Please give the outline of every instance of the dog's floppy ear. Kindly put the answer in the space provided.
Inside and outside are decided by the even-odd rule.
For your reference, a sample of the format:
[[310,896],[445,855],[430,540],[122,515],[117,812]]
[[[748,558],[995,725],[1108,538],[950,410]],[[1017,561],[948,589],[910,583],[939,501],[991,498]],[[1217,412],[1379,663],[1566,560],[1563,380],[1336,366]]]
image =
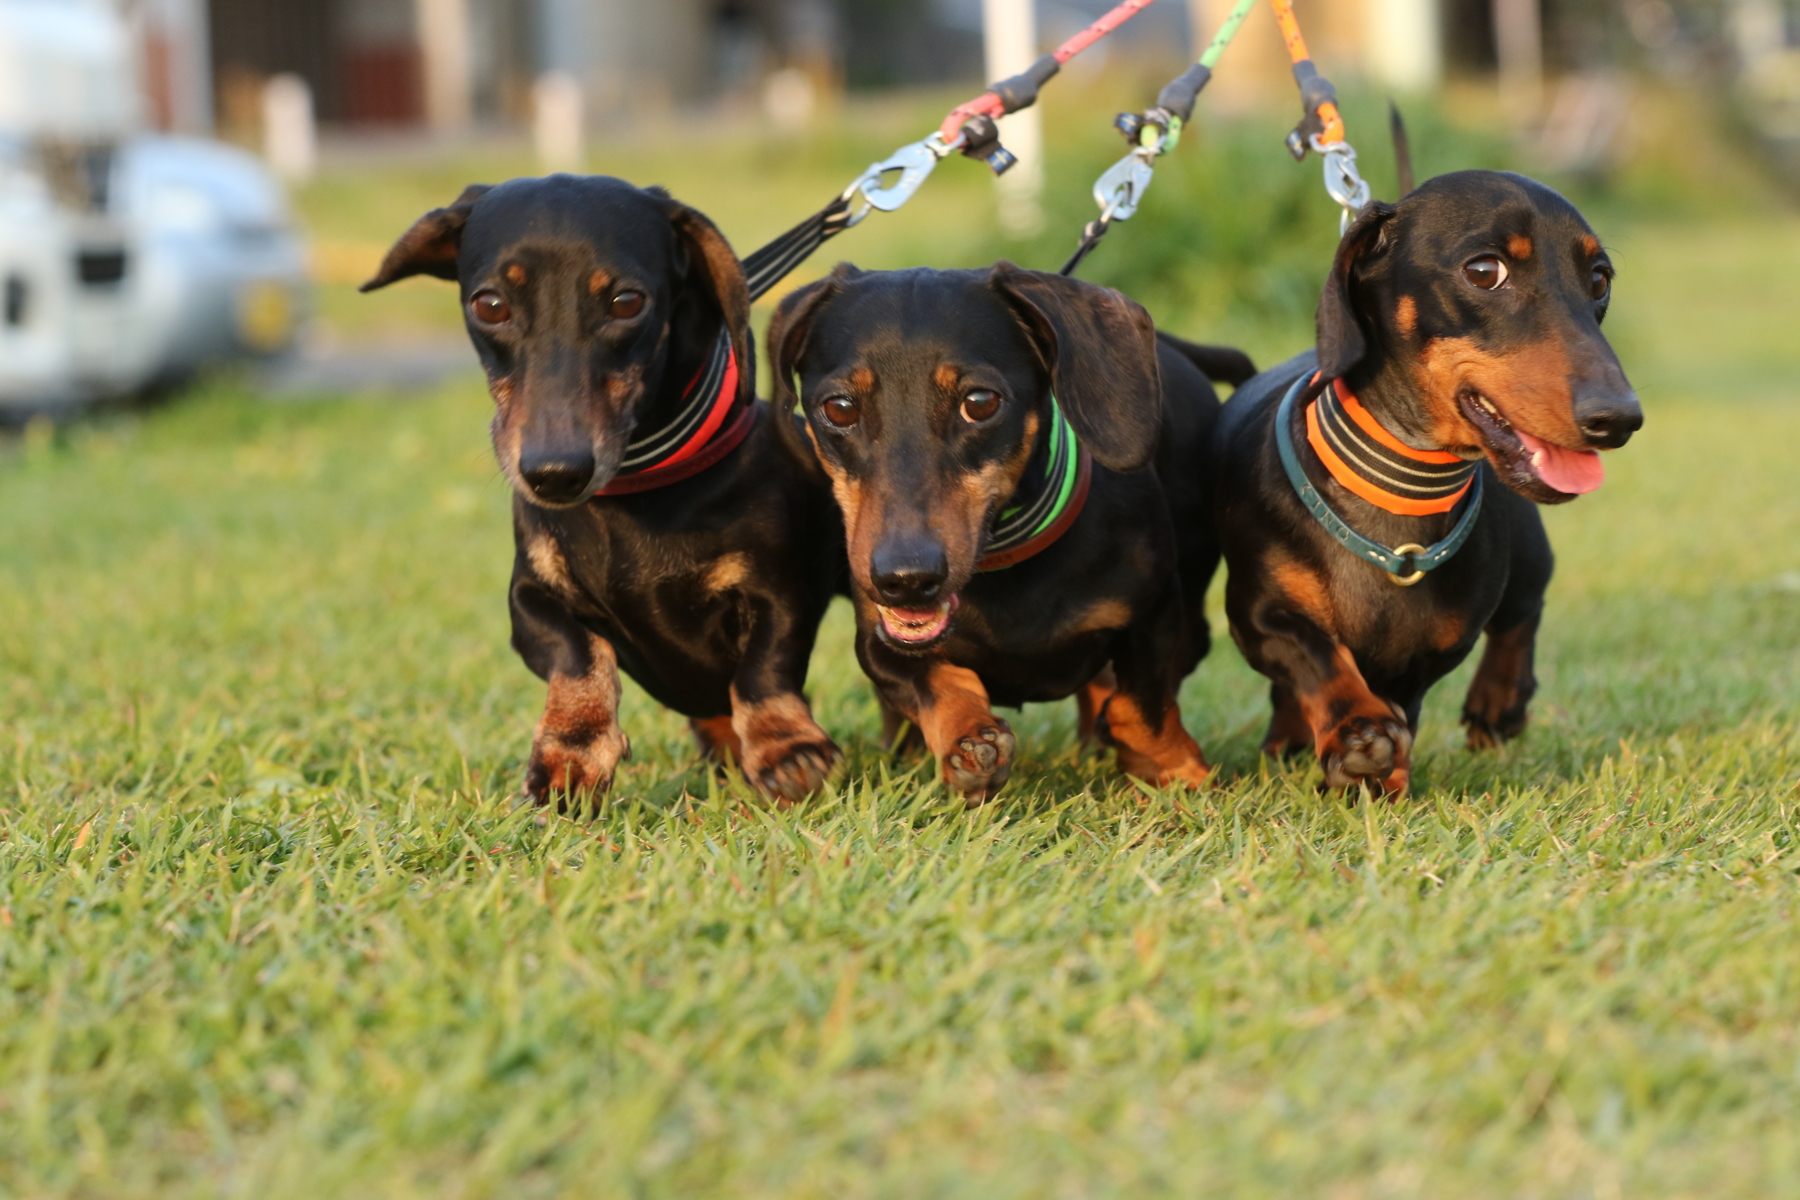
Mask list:
[[719,229],[703,214],[676,201],[660,188],[646,188],[647,192],[661,204],[683,250],[685,282],[708,291],[716,300],[722,314],[738,364],[738,382],[740,398],[754,399],[756,377],[747,287],[739,259]]
[[1058,405],[1093,458],[1114,471],[1132,471],[1146,467],[1155,451],[1161,426],[1161,389],[1153,322],[1142,307],[1115,290],[1048,273],[1021,269],[1004,260],[993,268],[989,282],[1018,313],[1041,351]]
[[1363,358],[1367,350],[1366,335],[1355,311],[1351,295],[1352,275],[1360,261],[1379,245],[1387,222],[1396,212],[1395,207],[1379,202],[1372,202],[1363,208],[1342,238],[1336,252],[1331,272],[1323,289],[1316,317],[1318,367],[1323,378],[1329,380],[1341,377]]
[[425,274],[452,281],[457,279],[457,259],[463,231],[475,202],[493,186],[476,184],[468,186],[450,206],[433,210],[422,217],[390,248],[376,274],[358,289],[362,292],[370,292],[403,278]]
[[794,376],[815,319],[823,310],[827,302],[841,290],[843,283],[862,274],[852,264],[840,263],[829,276],[796,289],[781,300],[770,322],[767,341],[772,368],[771,416],[774,420],[778,438],[794,460],[812,477],[822,481],[825,476],[809,436],[796,425],[794,417],[800,398],[795,388]]

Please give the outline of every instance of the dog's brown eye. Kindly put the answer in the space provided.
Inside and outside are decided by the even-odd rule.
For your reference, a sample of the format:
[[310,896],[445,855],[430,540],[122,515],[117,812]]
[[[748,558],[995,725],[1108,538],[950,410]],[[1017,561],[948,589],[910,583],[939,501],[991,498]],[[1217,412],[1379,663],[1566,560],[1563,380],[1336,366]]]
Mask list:
[[840,427],[849,427],[855,425],[860,418],[860,406],[856,400],[846,396],[835,396],[823,402],[822,409],[827,419],[834,425]]
[[1505,283],[1508,277],[1507,267],[1495,256],[1483,256],[1474,259],[1464,265],[1462,271],[1466,280],[1476,287],[1486,290],[1497,289]]
[[1594,267],[1591,273],[1590,290],[1592,297],[1596,300],[1602,300],[1606,298],[1610,289],[1612,274],[1602,267]]
[[504,323],[510,317],[510,307],[505,298],[498,292],[490,289],[477,292],[470,300],[470,309],[477,320],[484,324],[493,325]]
[[631,290],[619,292],[612,300],[608,310],[608,316],[617,319],[629,319],[639,314],[644,307],[645,297],[643,293]]
[[961,406],[961,413],[964,419],[973,423],[980,423],[993,417],[1000,408],[1000,396],[992,390],[979,389],[967,394]]

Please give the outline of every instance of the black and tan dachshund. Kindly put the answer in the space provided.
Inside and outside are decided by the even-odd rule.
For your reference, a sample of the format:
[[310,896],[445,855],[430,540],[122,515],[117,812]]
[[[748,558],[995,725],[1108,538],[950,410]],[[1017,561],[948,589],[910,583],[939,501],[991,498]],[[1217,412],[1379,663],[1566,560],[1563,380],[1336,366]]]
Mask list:
[[990,270],[860,272],[850,266],[785,298],[770,328],[778,408],[792,408],[796,374],[812,447],[844,513],[859,657],[889,715],[910,721],[936,756],[946,783],[976,801],[992,795],[1009,777],[1015,737],[990,707],[1078,696],[1084,730],[1115,746],[1126,772],[1159,783],[1199,784],[1209,773],[1200,749],[1181,724],[1175,690],[1209,648],[1202,601],[1219,556],[1195,470],[1219,410],[1214,390],[1190,354],[1225,378],[1246,379],[1255,368],[1237,351],[1159,344],[1147,313],[1115,291],[1002,264]]
[[451,206],[425,214],[393,247],[365,291],[420,273],[459,282],[467,327],[497,402],[491,435],[501,468],[513,486],[516,554],[510,593],[514,648],[548,686],[547,705],[534,733],[526,789],[539,803],[605,790],[630,745],[617,720],[620,667],[658,701],[689,717],[703,750],[738,761],[757,788],[785,803],[814,791],[840,756],[800,693],[818,624],[843,573],[841,528],[829,491],[798,467],[755,394],[749,303],[738,259],[709,220],[663,193],[611,178],[559,176],[468,188]]
[[1412,742],[1426,691],[1464,659],[1485,630],[1487,642],[1462,713],[1471,748],[1491,747],[1521,733],[1534,689],[1534,643],[1554,559],[1535,503],[1562,503],[1601,485],[1600,449],[1621,447],[1643,423],[1639,403],[1600,327],[1610,299],[1613,266],[1587,222],[1563,196],[1524,176],[1465,170],[1430,180],[1394,205],[1367,205],[1342,239],[1318,309],[1316,348],[1251,380],[1224,406],[1207,475],[1228,571],[1227,610],[1232,634],[1250,663],[1270,679],[1274,715],[1263,749],[1272,755],[1315,749],[1328,787],[1403,793],[1410,782]]

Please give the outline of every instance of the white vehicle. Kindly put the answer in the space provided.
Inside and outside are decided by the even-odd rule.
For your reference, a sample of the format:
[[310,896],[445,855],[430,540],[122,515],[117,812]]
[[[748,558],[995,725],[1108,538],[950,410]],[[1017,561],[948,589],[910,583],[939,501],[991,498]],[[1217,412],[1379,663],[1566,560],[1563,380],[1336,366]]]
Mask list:
[[181,377],[211,359],[284,351],[306,300],[303,246],[293,229],[281,188],[255,157],[218,143],[137,134],[138,106],[131,42],[112,8],[82,0],[0,0],[0,418],[125,395]]
[[116,178],[123,212],[134,233],[137,262],[135,296],[142,335],[151,349],[151,383],[174,383],[210,361],[276,355],[290,349],[308,300],[305,245],[293,226],[283,188],[257,157],[232,146],[208,140],[148,135],[132,139],[123,146]]

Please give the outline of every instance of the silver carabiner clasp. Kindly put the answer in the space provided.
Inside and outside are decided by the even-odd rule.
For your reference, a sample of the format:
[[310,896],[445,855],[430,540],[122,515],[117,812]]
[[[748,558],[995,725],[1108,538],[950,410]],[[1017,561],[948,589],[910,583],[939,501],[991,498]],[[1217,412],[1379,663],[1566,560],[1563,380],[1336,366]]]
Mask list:
[[[843,195],[847,200],[859,192],[865,201],[863,208],[853,215],[849,224],[854,225],[864,218],[871,208],[890,213],[902,206],[912,197],[941,160],[962,144],[962,136],[947,144],[938,132],[934,132],[925,139],[901,147],[886,159],[872,164],[847,187]],[[899,171],[899,178],[889,186],[881,186],[882,178]]]
[[1360,175],[1356,165],[1356,151],[1345,141],[1323,144],[1316,134],[1310,140],[1311,148],[1320,155],[1323,165],[1324,182],[1328,195],[1344,209],[1340,219],[1340,235],[1346,232],[1357,212],[1369,203],[1372,197],[1370,186]]
[[1154,169],[1152,163],[1153,153],[1146,153],[1144,147],[1134,150],[1112,166],[1097,179],[1092,194],[1105,220],[1127,220],[1133,215],[1153,179]]

